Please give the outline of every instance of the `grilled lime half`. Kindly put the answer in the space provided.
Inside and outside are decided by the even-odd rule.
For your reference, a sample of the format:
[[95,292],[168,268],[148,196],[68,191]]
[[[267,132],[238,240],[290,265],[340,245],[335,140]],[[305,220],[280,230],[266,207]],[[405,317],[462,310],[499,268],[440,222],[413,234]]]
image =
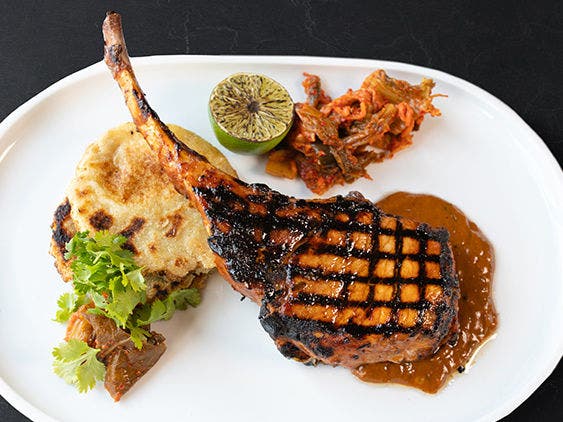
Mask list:
[[217,138],[222,145],[234,152],[252,154],[262,154],[272,149],[286,136],[293,122],[294,104],[287,90],[280,84],[272,79],[262,75],[249,73],[238,73],[230,76],[216,85],[211,94],[209,102],[210,120]]

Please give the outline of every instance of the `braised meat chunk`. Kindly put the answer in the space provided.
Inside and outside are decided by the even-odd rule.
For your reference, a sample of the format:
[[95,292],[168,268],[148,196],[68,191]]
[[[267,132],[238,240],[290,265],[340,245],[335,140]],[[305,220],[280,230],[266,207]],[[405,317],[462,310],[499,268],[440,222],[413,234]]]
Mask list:
[[116,326],[115,322],[104,316],[87,312],[93,305],[83,305],[70,318],[65,340],[76,339],[86,342],[89,346],[101,350],[98,357],[104,364],[106,368],[106,374],[104,384],[106,389],[115,401],[119,401],[124,394],[151,368],[156,364],[166,349],[165,338],[158,333],[152,331],[140,350],[135,346],[128,332]]

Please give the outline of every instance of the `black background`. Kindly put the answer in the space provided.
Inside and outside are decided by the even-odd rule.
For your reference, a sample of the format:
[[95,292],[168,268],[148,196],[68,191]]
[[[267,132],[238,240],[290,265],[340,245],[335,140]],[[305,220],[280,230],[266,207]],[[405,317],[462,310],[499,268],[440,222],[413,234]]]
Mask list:
[[[162,54],[239,54],[340,56],[392,60],[435,68],[465,79],[485,89],[511,106],[544,140],[561,165],[563,161],[563,83],[563,2],[533,1],[297,1],[144,1],[17,1],[1,0],[0,8],[0,121],[28,99],[64,76],[100,60],[102,55],[101,23],[106,10],[113,9],[122,13],[129,50],[135,56]],[[527,420],[563,421],[563,366],[560,362],[556,370],[532,396],[505,420]],[[11,422],[28,420],[0,398],[0,420]]]

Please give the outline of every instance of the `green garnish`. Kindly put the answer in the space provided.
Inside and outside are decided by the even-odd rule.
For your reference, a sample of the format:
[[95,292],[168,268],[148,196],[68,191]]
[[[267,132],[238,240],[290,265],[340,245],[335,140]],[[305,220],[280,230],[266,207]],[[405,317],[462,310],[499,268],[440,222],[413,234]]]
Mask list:
[[66,244],[65,259],[72,259],[71,267],[73,274],[74,293],[63,294],[58,302],[59,306],[56,317],[56,321],[65,321],[82,304],[90,300],[96,305],[87,312],[103,315],[113,320],[117,326],[129,331],[137,348],[141,349],[143,341],[150,335],[144,327],[159,320],[169,320],[177,309],[185,310],[188,305],[196,306],[201,302],[198,290],[193,288],[176,291],[163,300],[157,299],[150,303],[146,303],[146,285],[140,267],[135,263],[132,252],[122,247],[127,240],[124,236],[112,234],[107,231],[98,231],[90,238],[88,232],[79,232]]
[[[66,245],[65,259],[72,260],[71,264],[74,292],[61,295],[57,302],[59,308],[54,319],[59,322],[66,322],[72,313],[85,303],[93,302],[94,306],[88,312],[105,316],[114,321],[117,326],[129,332],[132,341],[138,349],[142,349],[143,342],[151,335],[146,326],[157,321],[170,319],[176,310],[185,310],[189,306],[197,306],[200,302],[200,295],[196,287],[175,291],[163,300],[157,299],[147,304],[146,291],[146,284],[140,268],[134,261],[132,252],[122,247],[127,239],[123,236],[101,231],[90,237],[88,232],[78,232]],[[90,348],[87,343],[76,339],[72,339],[53,350],[55,373],[83,392],[92,388],[96,381],[104,378],[105,371],[104,366],[96,357],[99,349]]]
[[115,235],[105,231],[96,232],[93,237],[88,237],[89,232],[79,232],[66,245],[65,259],[74,259],[70,266],[73,272],[73,282],[75,291],[79,294],[87,294],[91,292],[102,294],[111,293],[126,294],[134,294],[140,297],[144,295],[146,287],[140,268],[134,261],[132,252],[122,247],[127,239],[121,235]]
[[59,309],[57,310],[55,318],[52,320],[63,323],[63,322],[67,322],[71,314],[77,310],[81,306],[86,303],[85,295],[77,295],[74,293],[63,293],[59,298],[57,302]]
[[98,360],[96,356],[100,349],[95,349],[90,347],[83,341],[75,339],[71,339],[67,342],[63,342],[59,346],[54,348],[52,353],[55,359],[53,363],[54,372],[62,378],[69,384],[73,385],[77,388],[79,392],[86,392],[94,387],[97,381],[105,379],[105,367],[103,363]]
[[197,306],[200,302],[200,295],[198,289],[186,289],[172,292],[167,298],[162,301],[157,299],[148,306],[144,306],[138,309],[135,313],[135,318],[138,325],[147,325],[160,320],[169,320],[176,310],[186,310],[188,306]]

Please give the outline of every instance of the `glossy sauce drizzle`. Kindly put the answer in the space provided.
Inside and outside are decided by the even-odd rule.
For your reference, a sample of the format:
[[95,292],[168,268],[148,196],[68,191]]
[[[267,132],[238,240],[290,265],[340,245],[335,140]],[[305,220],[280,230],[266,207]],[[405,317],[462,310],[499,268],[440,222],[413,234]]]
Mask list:
[[434,227],[445,227],[449,231],[461,292],[459,303],[459,335],[456,344],[445,344],[431,357],[414,362],[365,364],[353,371],[355,375],[364,381],[380,383],[391,382],[415,387],[429,393],[435,393],[445,384],[454,372],[463,372],[467,364],[480,346],[496,331],[497,317],[492,297],[492,282],[494,266],[494,252],[492,246],[477,226],[465,216],[463,212],[453,205],[435,196],[397,192],[379,201],[376,205],[387,213],[405,217],[417,221],[425,222]]

